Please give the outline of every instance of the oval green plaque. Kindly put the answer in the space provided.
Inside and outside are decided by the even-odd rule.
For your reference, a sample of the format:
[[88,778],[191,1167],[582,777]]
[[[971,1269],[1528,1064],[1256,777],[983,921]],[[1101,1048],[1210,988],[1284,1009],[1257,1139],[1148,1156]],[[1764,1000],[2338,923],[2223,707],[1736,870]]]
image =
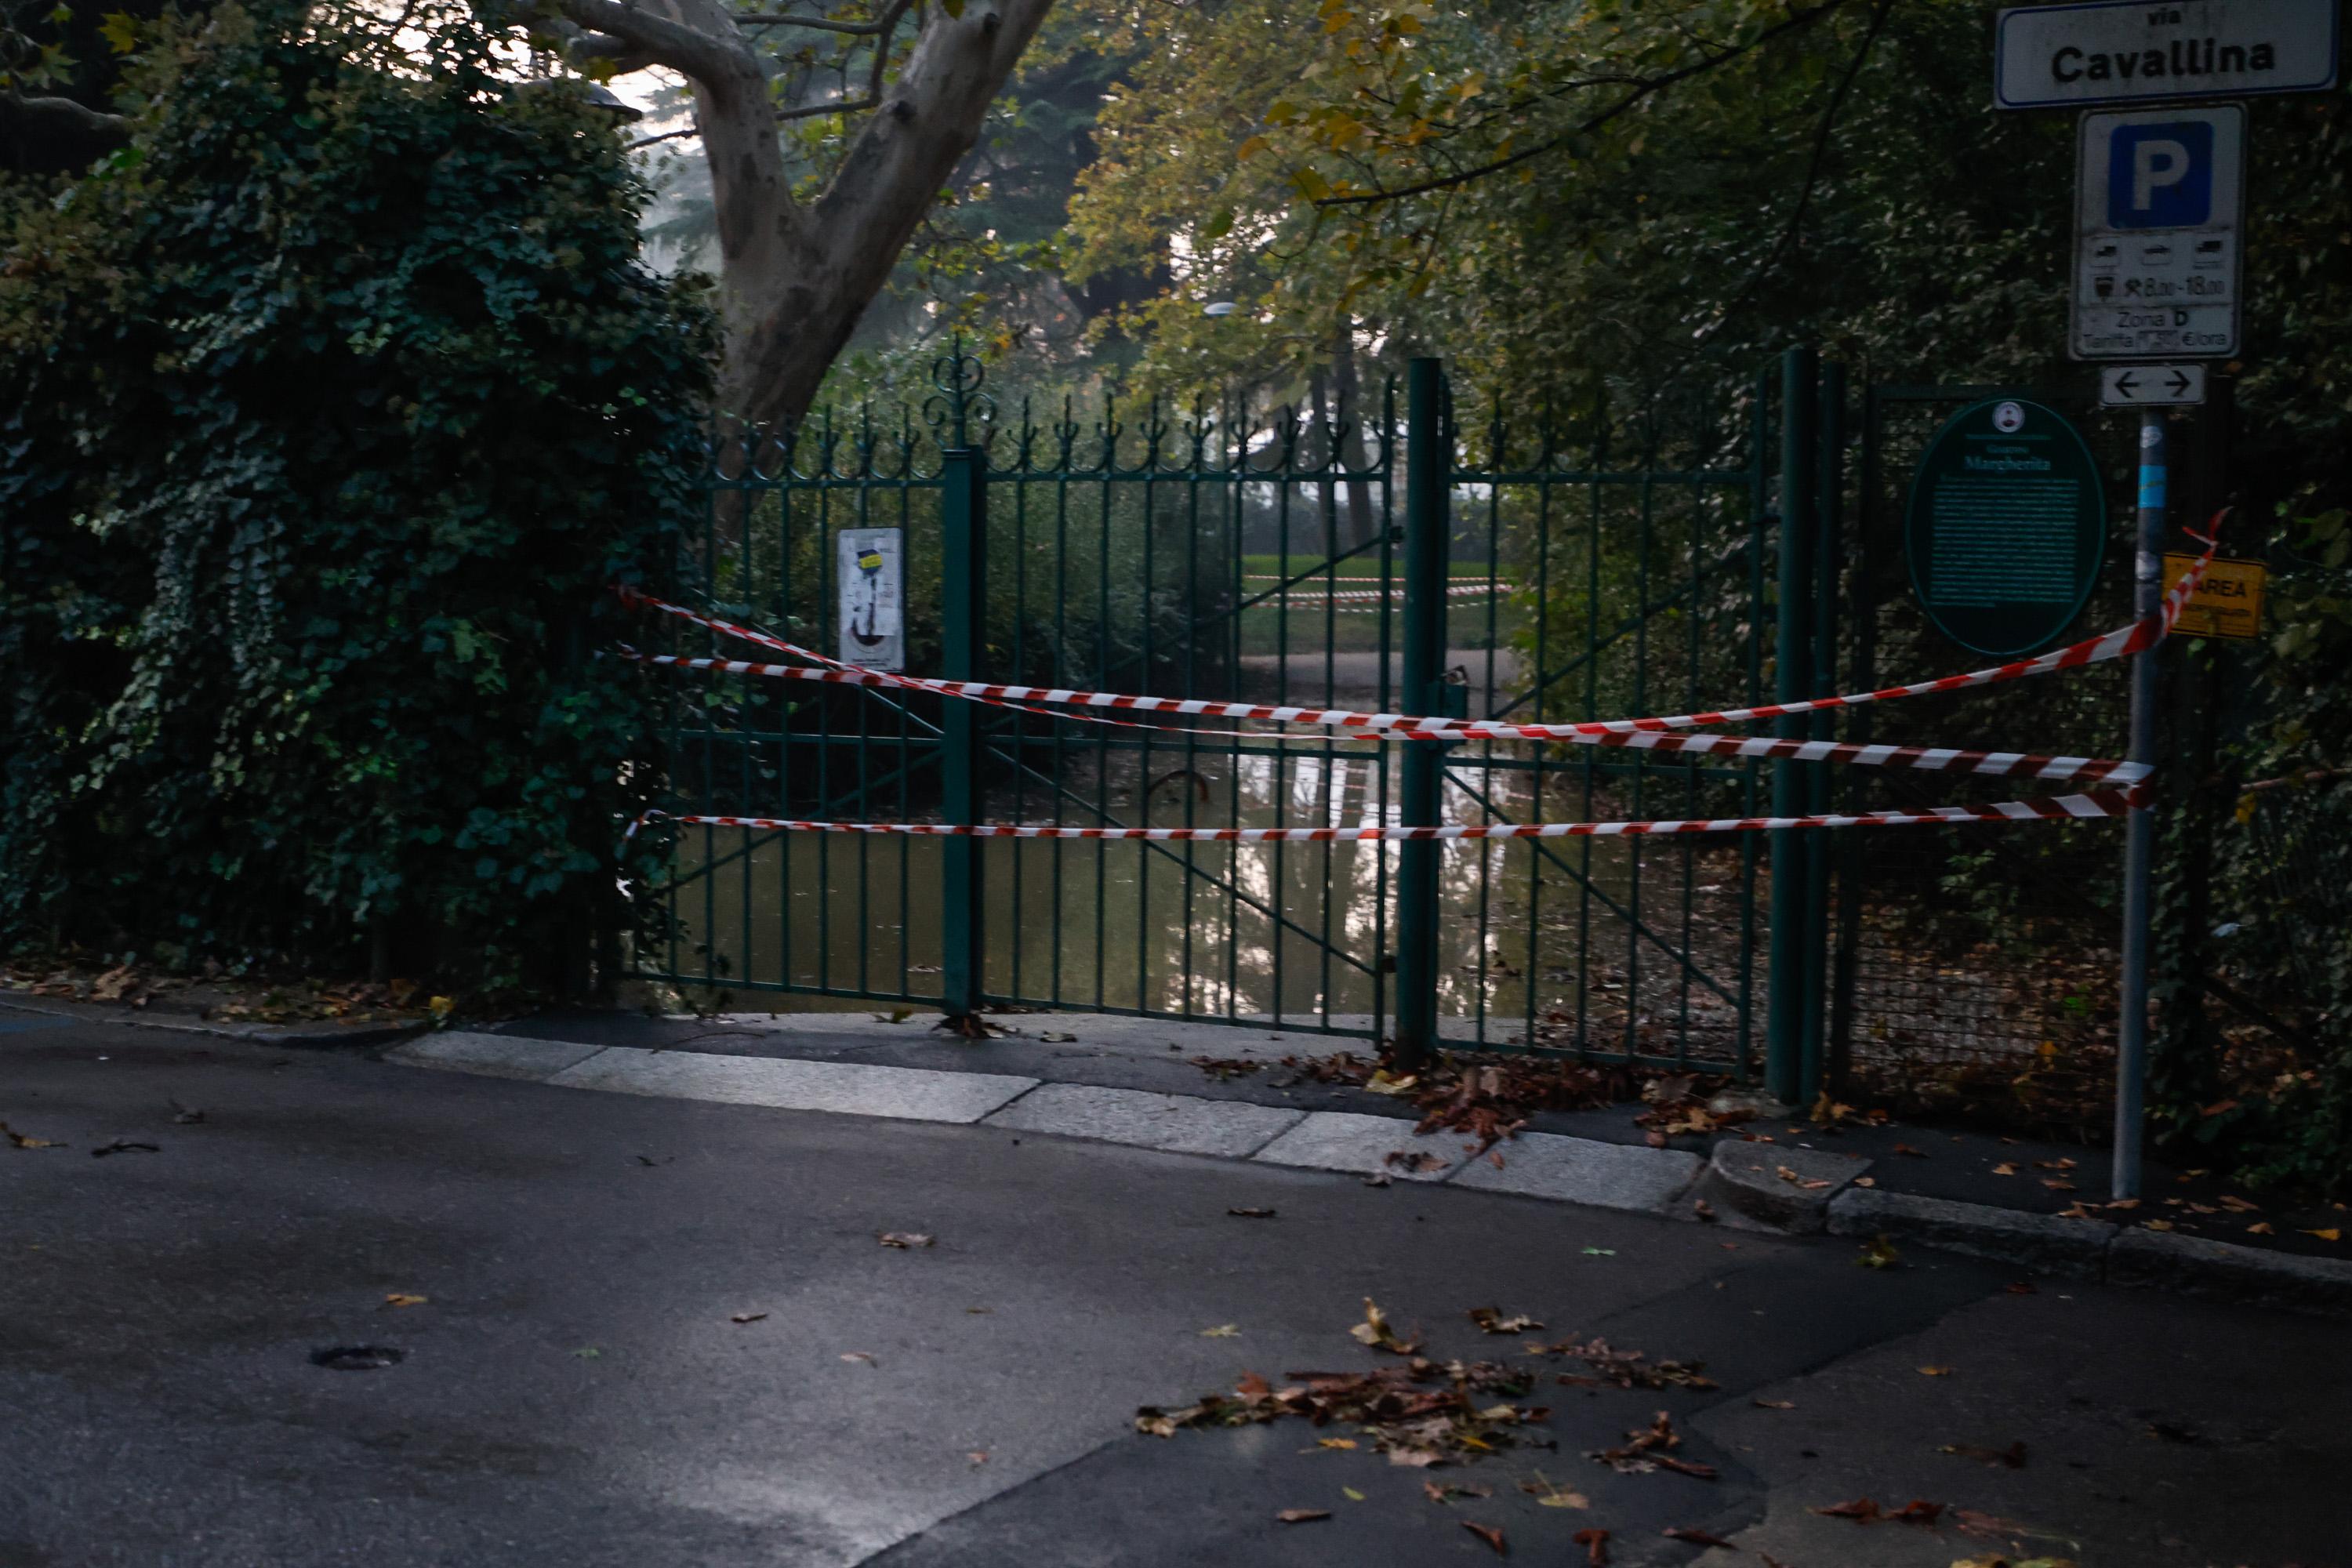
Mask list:
[[2020,399],[1990,399],[1950,418],[1933,439],[1914,477],[1906,514],[1906,546],[1913,585],[1929,618],[1947,636],[1972,651],[2004,658],[2032,653],[2052,641],[2075,619],[2096,582],[2108,534],[2104,484],[2088,447],[2072,423],[2047,406]]

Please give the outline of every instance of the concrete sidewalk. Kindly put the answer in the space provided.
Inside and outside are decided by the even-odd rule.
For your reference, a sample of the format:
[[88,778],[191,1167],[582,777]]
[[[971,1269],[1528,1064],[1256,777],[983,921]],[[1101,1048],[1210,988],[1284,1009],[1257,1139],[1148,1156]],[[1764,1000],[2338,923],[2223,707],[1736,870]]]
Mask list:
[[1398,1124],[1420,1114],[1394,1098],[1321,1082],[1282,1065],[1370,1047],[1344,1037],[1136,1017],[1024,1014],[1002,1017],[1003,1036],[975,1042],[940,1035],[923,1014],[819,1012],[663,1018],[620,1012],[548,1013],[483,1033],[429,1036],[392,1051],[394,1060],[642,1093],[924,1120],[982,1121],[1042,1133],[1454,1184],[1573,1203],[1791,1231],[1889,1237],[2060,1274],[2336,1314],[2352,1314],[2352,1270],[2338,1208],[2271,1208],[2230,1191],[2209,1172],[2147,1167],[2145,1201],[2127,1208],[2084,1210],[2109,1195],[2103,1152],[1984,1133],[1852,1121],[1823,1127],[1799,1116],[1659,1141],[1634,1121],[1637,1104],[1534,1115],[1524,1132],[1486,1152],[1445,1132],[1415,1139]]
[[[38,1146],[0,1145],[0,1564],[1412,1564],[1492,1560],[1465,1521],[1504,1531],[1514,1561],[1582,1563],[1577,1531],[1608,1529],[1614,1563],[1934,1567],[1992,1553],[2122,1566],[2342,1562],[2332,1490],[2352,1454],[2339,1415],[2352,1388],[2336,1324],[2071,1283],[1906,1247],[1895,1268],[1857,1268],[1853,1241],[1762,1235],[1420,1181],[1384,1186],[1297,1164],[1080,1141],[977,1120],[906,1120],[410,1069],[364,1058],[47,1021],[0,1033],[0,1121]],[[1426,1472],[1321,1446],[1304,1424],[1137,1436],[1135,1406],[1182,1405],[1242,1375],[1378,1364],[1348,1333],[1369,1295],[1442,1356],[1523,1358],[1518,1338],[1481,1335],[1465,1313],[1490,1304],[1656,1358],[1703,1360],[1717,1389],[1549,1386],[1543,1447]],[[1717,1479],[1619,1471],[1589,1459],[1663,1411]],[[1812,1511],[1863,1497],[1948,1504],[1935,1524],[1856,1523]],[[316,1365],[316,1352],[364,1345],[404,1352],[374,1371]],[[1662,1532],[1695,1527],[1738,1542],[1703,1551]],[[1427,1480],[1493,1489],[1433,1502]],[[929,1247],[880,1247],[884,1231],[932,1236]],[[1328,1521],[1283,1526],[1283,1509],[1329,1510]]]

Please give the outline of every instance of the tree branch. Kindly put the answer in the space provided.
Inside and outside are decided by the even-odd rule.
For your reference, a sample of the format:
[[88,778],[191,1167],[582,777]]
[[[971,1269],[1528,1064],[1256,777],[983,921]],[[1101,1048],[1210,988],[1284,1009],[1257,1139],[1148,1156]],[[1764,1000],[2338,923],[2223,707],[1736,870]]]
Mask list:
[[791,15],[732,14],[732,19],[740,26],[790,26],[859,37],[886,35],[906,6],[902,4],[896,6],[889,16],[871,23],[847,23],[821,18]]
[[1848,0],[1825,0],[1822,4],[1768,27],[1743,44],[1654,78],[1643,79],[1626,96],[1562,133],[1504,157],[1448,174],[1402,186],[1319,198],[1313,205],[1318,208],[1370,204],[1395,200],[1465,184],[1549,153],[1600,129],[1664,89],[1735,59],[1780,37],[1810,25],[1846,4]]
[[877,107],[877,99],[870,97],[862,99],[844,100],[778,110],[774,118],[780,122],[795,120],[863,111]]
[[1824,108],[1801,191],[1778,242],[1756,273],[1758,280],[1770,272],[1797,241],[1801,226],[1820,179],[1836,122],[1858,73],[1873,50],[1890,11],[1894,0],[1876,0],[1864,37]]
[[1750,273],[1741,288],[1685,346],[1686,353],[1706,342],[1745,307],[1798,242],[1801,226],[1821,177],[1834,128],[1852,86],[1872,51],[1892,7],[1893,0],[1875,0],[1863,40],[1832,90],[1816,130],[1813,146],[1797,199],[1772,248]]
[[564,15],[580,26],[611,37],[654,62],[677,69],[715,93],[742,89],[747,76],[764,90],[764,77],[746,53],[724,40],[676,21],[656,16],[615,0],[560,0]]
[[105,112],[63,97],[26,97],[14,92],[0,91],[0,168],[30,173],[61,173],[79,168],[129,142],[131,122],[124,116]]
[[893,34],[899,20],[912,0],[892,0],[892,4],[875,26],[878,35],[869,74],[867,96],[870,101],[878,101],[881,96],[882,81]]

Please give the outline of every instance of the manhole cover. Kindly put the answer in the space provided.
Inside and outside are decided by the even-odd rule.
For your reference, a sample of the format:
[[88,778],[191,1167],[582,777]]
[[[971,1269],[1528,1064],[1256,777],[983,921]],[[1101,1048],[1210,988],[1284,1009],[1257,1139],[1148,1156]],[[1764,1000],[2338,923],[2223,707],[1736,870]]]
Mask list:
[[405,1352],[397,1348],[375,1345],[329,1347],[314,1351],[310,1358],[313,1364],[335,1370],[376,1370],[396,1364],[404,1359]]

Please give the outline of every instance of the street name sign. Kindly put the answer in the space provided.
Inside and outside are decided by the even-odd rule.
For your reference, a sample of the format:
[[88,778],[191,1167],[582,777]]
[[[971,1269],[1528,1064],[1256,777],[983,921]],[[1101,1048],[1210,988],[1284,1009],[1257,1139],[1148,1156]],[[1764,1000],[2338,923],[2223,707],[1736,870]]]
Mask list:
[[2077,230],[2069,348],[2077,360],[2225,358],[2238,352],[2244,108],[2233,104],[2084,113],[2078,138]]
[[[2212,561],[2174,628],[2179,636],[2249,639],[2260,637],[2267,567],[2261,561],[2223,558]],[[2195,563],[2196,556],[2168,553],[2164,556],[2165,581],[2175,582]]]
[[2042,109],[2326,90],[2338,83],[2340,0],[2179,0],[2171,5],[2137,0],[2104,0],[2100,3],[2020,7],[2000,13],[1995,43],[1995,98],[2000,109]]
[[2199,363],[2110,365],[2101,369],[2101,405],[2107,406],[2176,406],[2202,405],[2206,399],[2206,366]]
[[1906,519],[1906,547],[1913,585],[1929,619],[1947,636],[1970,650],[2000,658],[2028,654],[2053,640],[2074,620],[2096,582],[2108,532],[2104,488],[2098,467],[2079,433],[2062,415],[2021,398],[1979,402],[1952,417],[1934,437],[1914,477]]

